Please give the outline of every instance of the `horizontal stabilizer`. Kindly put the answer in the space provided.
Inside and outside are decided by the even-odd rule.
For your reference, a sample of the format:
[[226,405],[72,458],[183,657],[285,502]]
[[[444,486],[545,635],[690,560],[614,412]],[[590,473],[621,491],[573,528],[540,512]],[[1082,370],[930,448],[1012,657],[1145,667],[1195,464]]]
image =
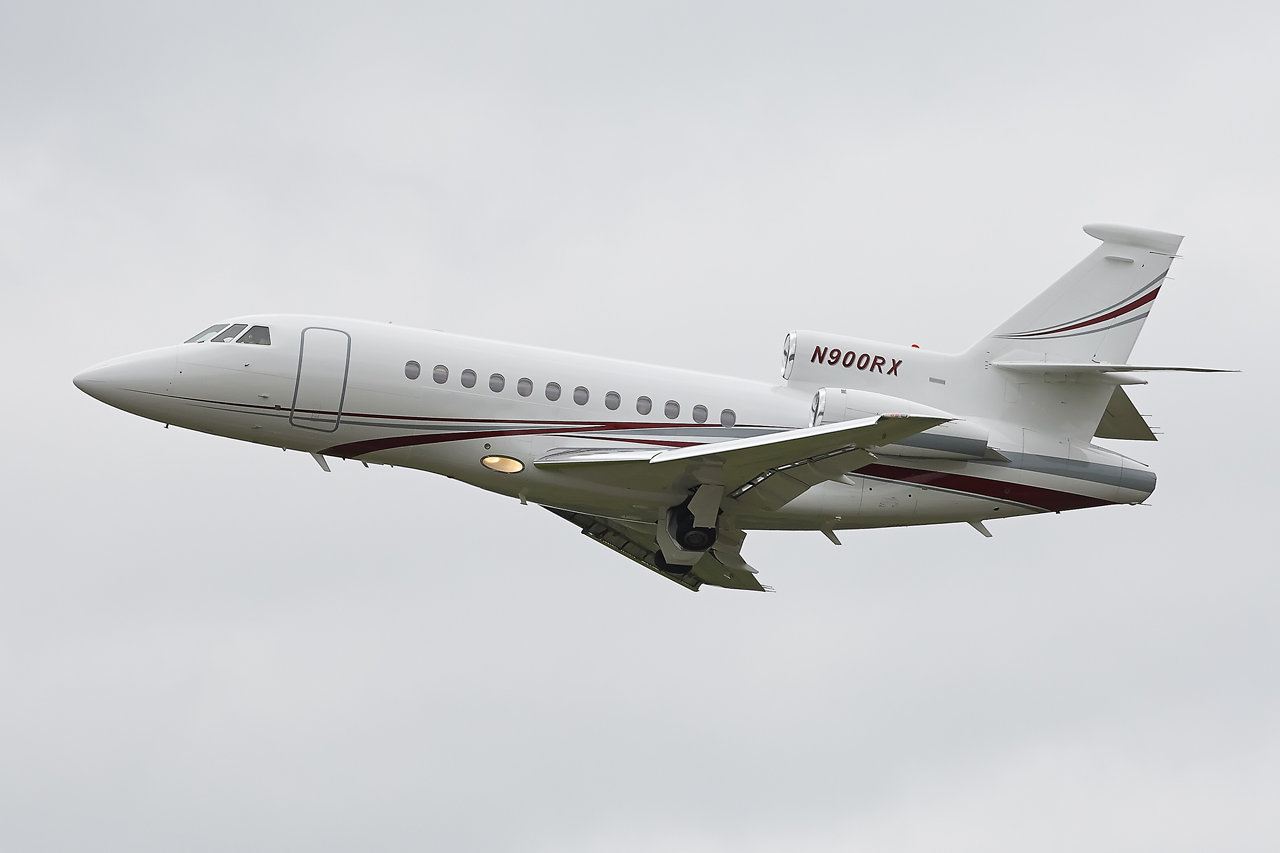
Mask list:
[[991,361],[992,366],[1007,370],[1031,373],[1076,374],[1097,374],[1162,371],[1208,373],[1224,373],[1241,372],[1237,370],[1193,367],[1090,363],[1065,363],[1030,361]]
[[[1077,441],[1090,439],[1089,427],[1098,424],[1111,397],[1111,386],[1147,384],[1142,374],[1149,371],[1219,372],[1208,369],[1129,364],[1133,348],[1165,284],[1183,238],[1178,234],[1117,224],[1089,224],[1083,230],[1102,242],[1075,266],[969,350],[970,358],[1001,370],[987,373],[996,384],[1006,384],[1002,418],[1036,432],[1051,433],[1065,429]],[[1076,382],[1075,388],[1054,387],[1061,382]]]

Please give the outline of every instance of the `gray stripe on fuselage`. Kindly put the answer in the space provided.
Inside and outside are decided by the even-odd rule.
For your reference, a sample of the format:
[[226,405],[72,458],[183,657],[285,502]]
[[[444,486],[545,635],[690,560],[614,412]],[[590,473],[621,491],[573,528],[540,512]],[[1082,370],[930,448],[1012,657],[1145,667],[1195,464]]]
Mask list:
[[969,464],[995,467],[1001,469],[1023,470],[1082,480],[1139,491],[1152,492],[1157,479],[1153,472],[1079,460],[1023,453],[1002,451],[1009,460],[1008,464],[997,460],[973,460]]

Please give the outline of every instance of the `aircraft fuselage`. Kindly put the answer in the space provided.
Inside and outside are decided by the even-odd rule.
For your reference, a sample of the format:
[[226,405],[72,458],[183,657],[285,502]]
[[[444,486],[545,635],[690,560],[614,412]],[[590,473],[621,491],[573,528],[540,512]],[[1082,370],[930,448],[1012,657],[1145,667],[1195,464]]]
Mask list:
[[[815,386],[778,385],[363,321],[289,315],[242,317],[234,323],[269,328],[270,345],[212,341],[171,346],[106,362],[75,377],[79,388],[111,405],[166,424],[290,450],[435,472],[506,496],[578,513],[652,523],[699,484],[694,470],[686,480],[618,483],[606,467],[568,471],[536,464],[549,454],[572,448],[667,449],[776,433],[811,425]],[[1109,504],[1142,502],[1153,489],[1155,476],[1123,456],[1089,445],[1058,454],[1026,452],[1019,426],[1002,425],[997,418],[988,421],[994,453],[974,460],[903,447],[879,449],[871,464],[817,485],[775,510],[737,513],[738,528],[827,530],[969,521]],[[884,370],[905,360],[891,352],[866,358],[868,368]],[[515,460],[521,469],[510,473],[481,463],[494,457]]]

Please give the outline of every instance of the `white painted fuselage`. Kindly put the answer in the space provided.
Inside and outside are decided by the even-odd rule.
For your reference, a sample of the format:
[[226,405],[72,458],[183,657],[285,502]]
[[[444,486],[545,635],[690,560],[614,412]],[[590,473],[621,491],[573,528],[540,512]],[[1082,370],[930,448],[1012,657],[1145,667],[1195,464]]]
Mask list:
[[[187,343],[116,359],[83,372],[76,385],[109,404],[156,421],[236,439],[312,453],[430,471],[529,502],[606,517],[652,522],[683,495],[684,483],[645,489],[614,481],[610,471],[563,471],[532,464],[553,451],[570,448],[672,448],[808,427],[816,383],[779,385],[356,320],[288,315],[239,317],[231,322],[269,327],[273,344]],[[881,448],[872,468],[820,483],[776,511],[736,514],[741,529],[840,529],[981,520],[1041,511],[1143,501],[1155,484],[1143,467],[1105,449],[1078,443],[1056,458],[1046,453],[1025,453],[1021,426],[989,417],[984,423],[995,428],[990,443],[1005,458],[965,459],[908,447]],[[879,390],[948,409],[948,397],[966,394],[958,367],[944,364],[955,356],[877,345],[902,357],[896,375],[884,377]],[[344,382],[330,363],[325,400],[298,400],[309,379],[303,330],[337,330],[351,341]],[[480,460],[496,454],[524,462],[521,472],[505,473],[485,467]],[[952,375],[950,387],[929,381],[938,372]],[[547,385],[561,389],[557,400],[548,400]],[[409,363],[419,365],[416,379],[405,374]],[[644,414],[636,406],[642,398],[651,401]]]
[[550,509],[591,538],[692,590],[706,584],[764,590],[740,552],[747,529],[821,530],[831,538],[841,529],[966,522],[990,536],[982,522],[1008,516],[1142,502],[1156,486],[1148,467],[1093,442],[1094,437],[1153,441],[1155,437],[1123,390],[1147,371],[1194,369],[1135,365],[1126,362],[1182,241],[1179,235],[1115,225],[1093,225],[1084,230],[1103,243],[1064,276],[963,354],[948,354],[819,332],[795,331],[786,336],[781,385],[356,320],[296,315],[250,316],[214,325],[187,342],[99,364],[74,378],[79,388],[109,404],[166,424],[312,454],[325,469],[332,457],[425,470]]

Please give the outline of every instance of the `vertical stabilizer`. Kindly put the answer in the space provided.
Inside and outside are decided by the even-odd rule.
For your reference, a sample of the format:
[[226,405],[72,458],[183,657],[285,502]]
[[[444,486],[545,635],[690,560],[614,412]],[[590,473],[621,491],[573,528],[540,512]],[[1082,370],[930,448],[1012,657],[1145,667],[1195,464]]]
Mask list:
[[975,346],[989,360],[1039,360],[1068,363],[1126,363],[1183,238],[1179,235],[1126,226],[1101,224],[1084,226],[1085,232],[1103,242],[1076,266]]

